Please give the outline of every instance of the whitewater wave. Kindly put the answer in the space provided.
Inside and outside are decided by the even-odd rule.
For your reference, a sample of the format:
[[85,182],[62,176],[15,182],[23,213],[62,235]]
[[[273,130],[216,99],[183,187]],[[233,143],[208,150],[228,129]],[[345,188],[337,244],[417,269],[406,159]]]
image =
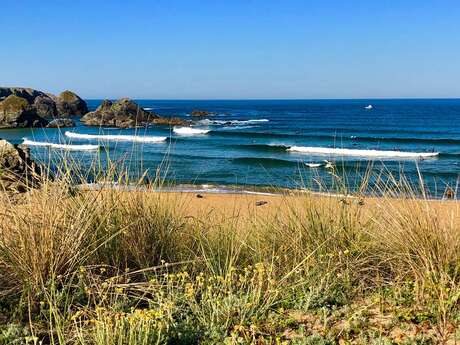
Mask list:
[[110,141],[124,141],[137,142],[152,143],[156,143],[165,141],[168,137],[153,136],[149,136],[127,135],[103,135],[85,134],[66,131],[64,135],[70,138],[83,139],[87,139],[89,140],[94,139]]
[[216,120],[204,119],[197,122],[204,125],[243,125],[260,123],[269,122],[269,120],[267,119],[259,119],[239,120]]
[[233,127],[227,126],[226,127],[222,127],[221,130],[225,131],[226,130],[232,131],[236,130],[247,129],[254,128],[257,126],[237,126]]
[[424,158],[435,157],[439,155],[439,152],[417,152],[395,151],[372,150],[352,149],[334,148],[318,147],[314,147],[292,146],[287,149],[287,151],[303,153],[312,154],[330,155],[353,156],[369,157],[394,158]]
[[306,162],[305,165],[310,168],[317,168],[322,166],[324,164],[320,163],[312,163]]
[[90,151],[97,150],[99,149],[99,145],[84,145],[58,144],[49,142],[45,142],[35,141],[24,138],[22,144],[29,146],[34,146],[47,147],[55,149],[60,149],[78,151]]
[[203,129],[188,127],[174,127],[173,130],[174,133],[182,135],[193,135],[206,134],[211,131],[208,129]]

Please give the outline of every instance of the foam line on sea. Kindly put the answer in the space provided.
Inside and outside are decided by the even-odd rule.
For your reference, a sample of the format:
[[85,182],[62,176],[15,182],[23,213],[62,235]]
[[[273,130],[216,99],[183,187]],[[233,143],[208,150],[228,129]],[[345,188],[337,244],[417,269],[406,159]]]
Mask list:
[[151,191],[177,193],[198,193],[221,194],[240,194],[263,195],[269,196],[272,195],[278,195],[277,193],[273,193],[260,191],[253,191],[244,189],[230,188],[227,186],[201,185],[194,186],[188,185],[180,185],[173,187],[152,188],[148,186],[136,185],[138,184],[125,185],[114,182],[110,183],[89,183],[77,185],[82,190],[96,190],[111,189],[125,191]]
[[49,147],[50,148],[56,149],[60,149],[76,151],[91,151],[100,149],[99,145],[92,145],[88,144],[84,145],[62,144],[53,143],[49,142],[45,142],[35,141],[24,138],[22,144],[29,146]]
[[287,151],[294,152],[310,154],[333,155],[347,156],[351,156],[385,158],[427,158],[439,156],[439,152],[419,152],[397,151],[373,150],[352,149],[338,148],[316,147],[292,146],[287,149]]
[[129,135],[105,135],[85,134],[66,131],[64,135],[70,138],[82,139],[86,139],[90,140],[93,139],[111,141],[126,141],[135,142],[152,143],[156,143],[165,141],[168,137],[158,136],[151,136]]
[[174,133],[181,135],[193,135],[206,134],[211,131],[208,129],[204,129],[188,127],[174,127],[173,130]]
[[229,124],[234,125],[242,125],[260,123],[269,122],[269,119],[259,119],[239,120],[216,120],[205,119],[198,121],[200,124],[209,125],[227,125]]

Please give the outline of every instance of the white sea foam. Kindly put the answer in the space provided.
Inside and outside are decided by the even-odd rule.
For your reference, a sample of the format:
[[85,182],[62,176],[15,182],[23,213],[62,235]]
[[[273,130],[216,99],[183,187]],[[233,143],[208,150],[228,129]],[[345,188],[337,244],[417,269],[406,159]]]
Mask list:
[[259,126],[232,126],[234,127],[230,126],[224,126],[226,127],[221,127],[220,130],[237,130],[246,129],[255,128]]
[[208,129],[204,129],[188,127],[174,127],[173,130],[174,133],[182,135],[193,135],[206,134],[211,131]]
[[197,122],[204,125],[240,125],[253,124],[258,123],[269,122],[269,120],[267,119],[259,119],[239,120],[216,120],[204,119]]
[[440,152],[416,152],[394,151],[373,150],[351,149],[335,148],[319,147],[314,147],[292,146],[287,149],[288,151],[295,152],[311,154],[331,155],[352,156],[372,157],[393,158],[425,158],[438,156]]
[[153,110],[153,108],[149,107],[145,107],[147,108],[142,108],[147,111]]
[[318,163],[306,163],[304,164],[310,168],[317,168],[322,166],[324,164]]
[[156,143],[165,141],[168,137],[152,136],[128,135],[103,135],[85,134],[66,131],[64,135],[70,138],[83,139],[94,139],[110,141],[124,141],[137,142],[152,143]]
[[44,142],[28,140],[29,139],[24,138],[23,141],[23,145],[34,146],[47,147],[55,149],[73,150],[76,151],[89,151],[98,150],[100,146],[96,145],[79,145],[63,144],[59,144],[48,142]]

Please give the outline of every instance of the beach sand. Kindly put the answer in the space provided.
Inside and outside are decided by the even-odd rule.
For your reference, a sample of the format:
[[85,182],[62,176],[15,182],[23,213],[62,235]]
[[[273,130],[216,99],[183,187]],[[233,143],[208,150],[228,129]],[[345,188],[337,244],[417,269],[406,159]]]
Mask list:
[[204,193],[182,192],[164,192],[155,194],[161,194],[161,198],[172,200],[180,205],[181,209],[186,217],[192,217],[204,220],[223,220],[234,219],[240,221],[263,220],[269,221],[274,218],[284,217],[293,212],[303,212],[305,208],[314,205],[322,207],[354,207],[361,208],[363,218],[372,217],[383,212],[391,213],[400,212],[400,210],[428,210],[441,221],[455,222],[460,225],[460,202],[452,200],[438,200],[406,199],[383,197],[356,197],[308,193],[276,194],[267,195],[255,194],[227,193]]

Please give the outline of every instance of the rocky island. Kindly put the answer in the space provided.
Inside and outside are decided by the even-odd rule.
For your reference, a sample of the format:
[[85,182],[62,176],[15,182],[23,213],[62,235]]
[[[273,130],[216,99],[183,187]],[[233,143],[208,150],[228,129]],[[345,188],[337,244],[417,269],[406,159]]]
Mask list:
[[188,122],[178,118],[166,118],[154,113],[145,110],[129,98],[123,98],[114,102],[105,99],[100,106],[94,111],[88,113],[80,119],[82,123],[88,126],[110,126],[122,128],[130,128],[138,126],[143,126],[151,124],[180,125]]
[[75,126],[75,121],[69,117],[82,116],[81,121],[85,126],[109,126],[121,128],[129,128],[154,124],[171,126],[180,125],[187,125],[192,122],[176,117],[164,117],[144,109],[128,97],[116,101],[104,100],[96,110],[89,112],[86,102],[74,92],[67,90],[57,96],[30,88],[10,87],[0,87],[0,128],[47,127],[54,128]]
[[194,117],[204,117],[216,115],[216,113],[214,112],[207,111],[203,110],[199,110],[195,109],[196,110],[191,111],[190,115]]
[[48,118],[59,118],[71,116],[80,116],[85,114],[88,110],[86,102],[73,92],[67,90],[57,96],[30,88],[6,87],[0,87],[0,128],[40,127],[48,125]]

